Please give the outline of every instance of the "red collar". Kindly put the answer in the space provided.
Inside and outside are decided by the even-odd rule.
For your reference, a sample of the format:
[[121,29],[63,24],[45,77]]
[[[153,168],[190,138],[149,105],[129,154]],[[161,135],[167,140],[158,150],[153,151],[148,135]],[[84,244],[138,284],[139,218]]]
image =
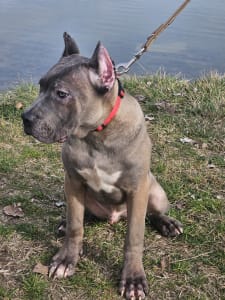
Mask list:
[[118,95],[114,106],[112,110],[108,116],[101,125],[100,125],[94,130],[97,131],[102,131],[112,120],[115,116],[119,108],[121,103],[121,99],[124,97],[125,93],[123,88],[119,79],[117,79],[118,81]]

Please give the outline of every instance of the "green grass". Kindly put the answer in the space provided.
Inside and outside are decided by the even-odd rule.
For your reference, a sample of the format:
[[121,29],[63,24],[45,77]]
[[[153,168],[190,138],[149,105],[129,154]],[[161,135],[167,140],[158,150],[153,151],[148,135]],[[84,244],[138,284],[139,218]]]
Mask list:
[[31,300],[29,299],[41,300],[45,300],[47,297],[47,287],[48,285],[45,279],[41,278],[41,276],[34,274],[30,273],[32,274],[28,274],[23,280],[22,283],[22,287],[24,291],[24,293],[25,299]]
[[[148,299],[225,299],[225,234],[225,192],[224,188],[225,176],[225,77],[212,74],[194,81],[189,81],[159,73],[153,76],[138,78],[134,77],[123,80],[125,87],[131,94],[145,100],[141,104],[143,111],[155,119],[147,123],[148,130],[153,142],[152,170],[168,194],[171,204],[170,215],[180,220],[184,226],[184,235],[174,239],[166,239],[159,236],[149,225],[149,220],[146,221],[144,264],[150,288]],[[112,226],[104,222],[96,220],[87,220],[85,224],[84,255],[78,263],[76,274],[71,279],[53,281],[44,276],[31,272],[37,262],[48,263],[62,241],[56,237],[55,233],[58,223],[65,214],[65,208],[56,208],[55,202],[63,200],[63,168],[60,157],[60,145],[47,145],[37,142],[32,138],[24,135],[20,118],[21,110],[16,107],[19,102],[25,108],[34,100],[38,91],[37,87],[31,84],[24,84],[0,94],[0,234],[0,299],[69,299],[95,299],[108,300],[118,299],[117,286],[122,264],[124,235],[126,231],[126,221],[121,222]],[[25,215],[21,218],[13,218],[5,216],[2,211],[3,207],[14,203],[20,203]],[[193,143],[183,143],[179,140],[185,137],[192,139]]]

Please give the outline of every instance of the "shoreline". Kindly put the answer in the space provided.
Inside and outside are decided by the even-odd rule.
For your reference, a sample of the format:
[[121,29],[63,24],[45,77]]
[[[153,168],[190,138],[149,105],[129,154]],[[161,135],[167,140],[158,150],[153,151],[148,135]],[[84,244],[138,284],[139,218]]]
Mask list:
[[[122,81],[128,81],[133,79],[131,78],[137,78],[141,80],[147,78],[158,77],[162,78],[162,79],[166,77],[170,78],[174,78],[178,80],[184,80],[188,82],[193,82],[207,78],[214,78],[214,77],[218,78],[222,78],[225,76],[225,72],[221,73],[216,70],[212,70],[207,72],[202,72],[202,74],[196,77],[188,78],[181,72],[180,72],[176,74],[172,74],[166,73],[167,72],[162,69],[160,69],[154,73],[144,75],[132,74],[125,74],[119,77]],[[3,87],[0,86],[0,92],[1,94],[10,90],[12,90],[19,86],[24,85],[34,85],[38,86],[38,79],[37,82],[36,82],[32,80],[32,75],[30,79],[21,79],[14,82],[10,82]]]

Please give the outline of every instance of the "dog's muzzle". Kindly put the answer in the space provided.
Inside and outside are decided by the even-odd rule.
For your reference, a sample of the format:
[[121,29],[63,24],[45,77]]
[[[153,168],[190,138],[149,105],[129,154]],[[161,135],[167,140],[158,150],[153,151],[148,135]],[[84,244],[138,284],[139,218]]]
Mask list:
[[32,128],[34,123],[35,117],[31,114],[29,112],[25,112],[21,114],[21,117],[23,121],[24,129],[24,130],[26,134],[31,135],[32,133]]

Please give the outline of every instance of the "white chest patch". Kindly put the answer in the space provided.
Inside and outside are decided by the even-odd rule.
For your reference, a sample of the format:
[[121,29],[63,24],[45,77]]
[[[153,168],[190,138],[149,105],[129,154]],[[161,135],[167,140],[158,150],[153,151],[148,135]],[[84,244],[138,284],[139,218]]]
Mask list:
[[95,166],[93,169],[86,168],[81,170],[77,170],[77,171],[86,181],[89,187],[91,187],[94,191],[99,192],[100,190],[104,191],[108,193],[112,193],[114,191],[119,189],[113,185],[116,183],[120,176],[122,172],[120,171],[114,172],[116,173],[109,174]]

